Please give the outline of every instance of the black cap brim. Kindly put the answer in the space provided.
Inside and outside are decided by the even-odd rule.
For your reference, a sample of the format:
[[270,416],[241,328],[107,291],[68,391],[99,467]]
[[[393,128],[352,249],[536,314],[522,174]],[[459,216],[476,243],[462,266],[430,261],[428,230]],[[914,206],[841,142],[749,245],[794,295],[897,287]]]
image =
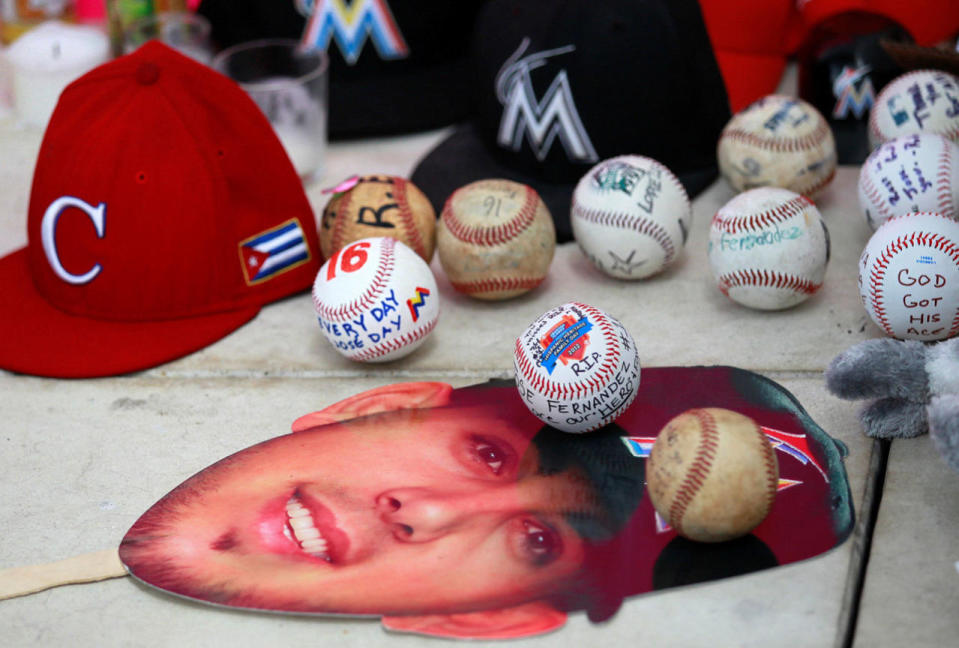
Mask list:
[[[456,128],[454,132],[421,159],[412,173],[411,180],[428,197],[437,213],[441,212],[447,198],[457,189],[474,181],[490,178],[505,178],[531,186],[537,191],[552,215],[556,228],[557,241],[563,243],[573,239],[570,218],[570,207],[572,195],[576,183],[552,183],[530,174],[525,174],[510,168],[495,158],[484,144],[472,124],[465,124]],[[671,169],[679,178],[691,199],[697,195],[712,183],[718,175],[718,168],[713,165],[702,169],[679,172]],[[643,154],[635,151],[622,151],[622,154]],[[584,165],[584,175],[590,167]]]

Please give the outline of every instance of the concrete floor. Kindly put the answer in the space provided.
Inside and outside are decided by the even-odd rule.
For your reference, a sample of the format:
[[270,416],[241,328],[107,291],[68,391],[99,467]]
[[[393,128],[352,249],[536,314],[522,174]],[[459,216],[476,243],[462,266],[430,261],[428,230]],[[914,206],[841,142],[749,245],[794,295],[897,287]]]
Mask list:
[[[287,420],[369,387],[407,380],[442,380],[457,386],[512,375],[511,340],[546,308],[574,299],[587,301],[615,315],[635,337],[643,366],[728,364],[760,372],[792,391],[819,425],[851,450],[845,462],[857,515],[856,531],[844,544],[817,558],[751,575],[630,599],[611,621],[596,626],[577,612],[558,633],[522,641],[529,645],[624,645],[673,646],[953,646],[959,627],[959,475],[949,471],[924,437],[883,446],[862,436],[856,415],[859,405],[837,399],[826,390],[821,373],[833,357],[856,342],[882,335],[864,313],[857,293],[857,260],[871,232],[857,206],[856,167],[841,167],[831,185],[816,200],[832,236],[832,257],[821,292],[797,308],[771,313],[747,310],[729,301],[715,287],[705,253],[710,216],[735,193],[720,179],[696,199],[689,241],[679,262],[669,271],[645,282],[618,282],[597,273],[573,243],[558,247],[547,281],[533,293],[502,303],[475,302],[454,292],[434,258],[443,309],[441,322],[429,340],[410,357],[384,365],[358,365],[343,358],[325,341],[313,318],[309,295],[302,294],[265,307],[253,321],[213,345],[177,361],[129,376],[90,380],[53,380],[0,372],[0,568],[46,562],[115,546],[134,520],[158,498],[200,468],[255,442],[287,431]],[[375,620],[305,618],[240,612],[204,606],[171,597],[124,578],[64,587],[0,603],[0,645],[140,646],[371,645],[425,645],[436,640],[386,633]],[[445,135],[446,130],[411,136],[330,145],[325,176],[308,186],[308,196],[317,215],[328,200],[321,190],[352,174],[381,173],[409,176],[417,159]],[[24,225],[33,166],[41,135],[0,117],[0,255],[26,244]],[[874,529],[869,510],[878,504]]]

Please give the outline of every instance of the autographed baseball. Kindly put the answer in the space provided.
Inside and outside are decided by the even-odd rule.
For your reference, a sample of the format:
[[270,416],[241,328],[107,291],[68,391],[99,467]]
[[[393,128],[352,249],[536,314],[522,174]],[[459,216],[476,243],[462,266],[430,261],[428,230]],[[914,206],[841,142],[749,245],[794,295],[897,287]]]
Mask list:
[[732,117],[721,133],[717,149],[718,162],[721,173],[733,188],[740,191],[762,186],[780,187],[812,197],[833,179],[837,163],[836,144],[831,129],[822,115],[810,104],[798,98],[776,95],[769,95],[754,102]]
[[804,301],[821,288],[830,254],[828,230],[817,208],[807,197],[782,188],[762,187],[741,193],[720,208],[711,221],[708,249],[709,262],[720,290],[732,300],[747,307],[763,310],[777,310],[789,308]]
[[656,160],[638,155],[624,155],[601,162],[588,171],[578,182],[572,197],[571,220],[573,235],[582,251],[604,274],[621,279],[640,279],[656,274],[675,261],[685,244],[692,216],[691,204],[683,186],[672,172]]
[[722,408],[700,408],[688,410],[670,420],[656,437],[647,464],[647,492],[656,511],[679,534],[691,540],[713,542],[729,540],[749,533],[767,516],[774,502],[779,480],[778,461],[768,439],[756,422],[743,414]]
[[871,147],[875,148],[882,143],[900,136],[922,132],[942,135],[955,142],[959,142],[959,78],[947,72],[927,69],[908,72],[894,79],[880,91],[870,111],[868,133]]
[[433,255],[435,244],[435,211],[426,196],[413,184],[404,178],[386,175],[376,175],[351,178],[338,186],[324,209],[318,232],[321,251],[324,258],[328,258],[337,250],[355,241],[365,238],[387,236],[403,242],[429,263]]
[[549,425],[567,432],[579,433],[592,431],[616,419],[634,400],[640,384],[640,366],[637,348],[631,336],[619,322],[597,308],[574,301],[551,309],[534,321],[516,340],[514,352],[515,379],[520,395],[533,414]]
[[959,222],[931,211],[892,217],[877,229],[864,248],[859,265],[859,289],[864,306],[871,319],[892,338],[928,341],[941,340],[952,337],[959,331]]
[[875,230],[892,216],[923,211],[933,211],[954,219],[959,218],[959,145],[940,135],[929,133],[917,133],[898,137],[883,143],[867,158],[860,170],[858,186],[859,203],[870,226]]
[[437,233],[437,246],[442,267],[456,290],[475,298],[486,300],[503,300],[522,294],[538,286],[545,277],[553,257],[556,239],[554,226],[550,213],[534,189],[526,185],[503,179],[486,179],[459,188],[449,197],[442,211]]
[[314,308],[320,325],[329,342],[343,355],[355,361],[379,362],[401,358],[416,349],[434,329],[439,313],[439,296],[435,279],[426,262],[405,244],[389,237],[374,237],[356,241],[333,253],[320,269],[314,283],[312,293]]

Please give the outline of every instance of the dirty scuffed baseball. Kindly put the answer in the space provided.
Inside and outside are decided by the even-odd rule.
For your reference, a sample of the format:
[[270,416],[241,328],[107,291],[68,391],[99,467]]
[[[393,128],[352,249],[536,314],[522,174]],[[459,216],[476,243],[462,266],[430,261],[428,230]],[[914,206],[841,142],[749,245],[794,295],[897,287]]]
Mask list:
[[434,253],[436,220],[435,211],[426,196],[410,181],[400,177],[389,175],[370,175],[352,178],[340,184],[324,209],[318,230],[321,251],[324,258],[329,258],[333,253],[351,243],[364,238],[385,236],[401,241],[429,263]]
[[437,230],[437,246],[442,268],[455,290],[475,298],[485,300],[501,300],[524,294],[539,285],[545,278],[553,258],[556,241],[555,228],[549,211],[535,190],[527,185],[504,179],[485,179],[460,187],[446,201]]
[[733,539],[747,534],[763,521],[773,506],[779,479],[778,461],[767,437],[755,421],[741,413],[721,408],[699,408],[686,411],[669,421],[656,437],[647,464],[647,492],[656,511],[679,535],[695,541],[718,542]]
[[768,95],[751,104],[732,117],[721,133],[717,148],[717,155],[720,172],[733,188],[740,191],[762,186],[780,187],[813,197],[833,180],[837,163],[836,143],[828,123],[813,105],[798,98],[779,95]]

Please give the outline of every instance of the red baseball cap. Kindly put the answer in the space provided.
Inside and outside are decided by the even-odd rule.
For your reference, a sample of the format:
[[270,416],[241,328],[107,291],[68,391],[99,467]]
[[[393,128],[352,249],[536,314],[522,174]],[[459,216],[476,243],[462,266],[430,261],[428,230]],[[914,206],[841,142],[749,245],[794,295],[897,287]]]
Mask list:
[[779,84],[785,68],[788,53],[786,37],[796,18],[795,0],[700,0],[701,8],[717,62],[724,80],[732,111],[737,112],[759,98],[775,91]]
[[798,18],[793,24],[790,39],[790,46],[794,49],[799,46],[816,26],[826,20],[842,13],[853,12],[861,12],[883,16],[903,26],[918,45],[929,46],[955,36],[959,29],[959,3],[955,0],[911,0],[907,2],[903,0],[803,0]]
[[320,256],[313,212],[291,162],[261,111],[233,81],[155,41],[130,54],[100,66],[65,88],[44,134],[35,169],[27,219],[28,246],[0,259],[0,310],[8,315],[0,320],[0,368],[40,376],[87,377],[114,375],[152,367],[196,351],[230,333],[255,316],[264,304],[309,288],[319,267]]

